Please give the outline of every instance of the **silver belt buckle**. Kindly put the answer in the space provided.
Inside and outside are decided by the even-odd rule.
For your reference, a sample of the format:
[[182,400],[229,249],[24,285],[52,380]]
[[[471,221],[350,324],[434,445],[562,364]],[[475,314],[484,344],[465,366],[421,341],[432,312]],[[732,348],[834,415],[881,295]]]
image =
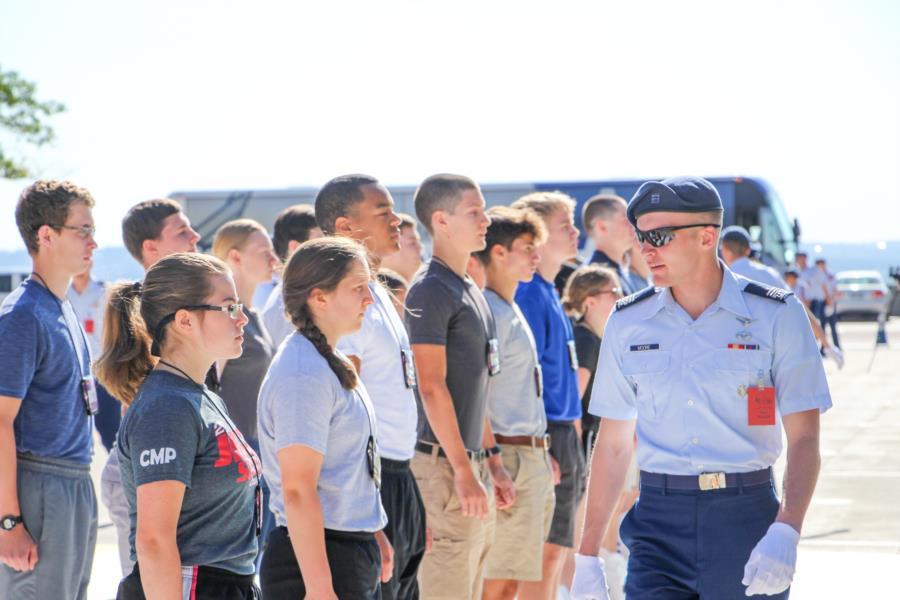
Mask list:
[[703,491],[718,489],[723,489],[727,487],[725,473],[721,472],[715,473],[705,473],[698,476],[699,488]]

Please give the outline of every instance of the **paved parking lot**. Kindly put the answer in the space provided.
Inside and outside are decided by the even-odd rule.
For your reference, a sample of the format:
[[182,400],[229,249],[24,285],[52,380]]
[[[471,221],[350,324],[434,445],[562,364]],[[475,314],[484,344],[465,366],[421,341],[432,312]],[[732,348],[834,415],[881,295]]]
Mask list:
[[[798,562],[798,570],[791,596],[793,600],[849,599],[894,600],[900,597],[900,318],[888,323],[887,334],[892,346],[879,346],[872,361],[876,331],[875,323],[840,323],[847,363],[840,372],[830,360],[826,365],[835,405],[822,419],[822,448],[823,466],[816,494],[805,525]],[[89,596],[90,600],[107,600],[113,597],[120,576],[113,528],[108,526],[100,529]],[[106,454],[100,445],[93,470],[99,487],[99,472]],[[100,524],[108,523],[108,519],[101,509]]]

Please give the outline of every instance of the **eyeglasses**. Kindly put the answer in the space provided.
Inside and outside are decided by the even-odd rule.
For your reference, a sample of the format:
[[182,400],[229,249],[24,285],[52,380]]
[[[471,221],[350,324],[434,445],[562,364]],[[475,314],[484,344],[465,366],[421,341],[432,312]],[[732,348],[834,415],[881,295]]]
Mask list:
[[210,305],[206,304],[202,305],[190,305],[181,307],[179,310],[191,310],[214,311],[226,312],[231,320],[237,320],[243,313],[243,303],[236,303],[222,306],[216,305]]
[[237,320],[241,315],[243,311],[243,303],[236,303],[222,306],[205,304],[199,305],[188,305],[180,307],[173,312],[162,318],[157,325],[154,337],[158,340],[159,334],[165,325],[175,320],[176,315],[179,310],[191,310],[214,311],[226,312],[231,320]]
[[96,232],[96,228],[91,225],[86,225],[78,227],[74,226],[65,225],[61,225],[59,229],[65,229],[75,231],[77,236],[83,239],[86,239],[94,236]]
[[639,243],[648,242],[652,246],[658,248],[669,244],[675,237],[675,231],[683,229],[699,227],[712,227],[719,228],[720,224],[702,223],[677,226],[662,227],[646,231],[642,231],[635,226],[635,233]]

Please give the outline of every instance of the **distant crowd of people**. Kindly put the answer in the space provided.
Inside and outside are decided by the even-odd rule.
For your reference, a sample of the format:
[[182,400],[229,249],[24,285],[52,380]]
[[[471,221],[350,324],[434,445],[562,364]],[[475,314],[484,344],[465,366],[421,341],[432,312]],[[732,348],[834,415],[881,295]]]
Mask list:
[[[88,191],[67,181],[39,180],[22,191],[15,218],[33,263],[33,274],[3,302],[0,317],[0,599],[86,598],[96,541],[98,503],[90,476],[94,425],[108,453],[99,494],[116,529],[122,578],[118,598],[551,600],[564,593],[576,598],[659,598],[662,571],[680,588],[782,594],[791,583],[797,533],[815,482],[819,412],[831,406],[818,351],[842,361],[834,311],[838,292],[823,260],[781,274],[751,258],[753,245],[746,229],[722,226],[721,202],[711,184],[695,178],[646,183],[631,201],[601,193],[584,203],[580,217],[594,255],[579,266],[575,200],[560,192],[533,192],[506,206],[487,208],[478,184],[465,176],[442,174],[425,179],[414,193],[415,216],[396,213],[390,192],[375,177],[339,176],[321,187],[313,205],[295,205],[280,213],[271,232],[253,219],[232,220],[217,229],[208,255],[197,251],[199,236],[177,202],[166,199],[139,202],[122,219],[123,244],[144,270],[143,280],[108,285],[91,278],[95,201]],[[733,489],[745,490],[755,520],[715,526],[740,528],[733,548],[705,567],[681,563],[681,539],[668,556],[657,536],[699,536],[697,522],[668,532],[671,514],[691,510],[683,498],[712,489],[726,511],[739,510]],[[786,487],[791,507],[773,507],[771,465],[780,450],[782,418],[789,444],[808,444]],[[692,389],[680,387],[693,356],[700,361]],[[736,391],[744,406],[710,408]],[[432,257],[424,263],[420,227],[431,237]],[[716,342],[691,346],[692,325]],[[645,490],[661,486],[666,499],[644,500]],[[719,573],[703,583],[693,575],[699,567]],[[669,401],[689,407],[665,420]],[[722,320],[721,311],[737,316],[739,332]],[[798,340],[774,343],[790,329]]]

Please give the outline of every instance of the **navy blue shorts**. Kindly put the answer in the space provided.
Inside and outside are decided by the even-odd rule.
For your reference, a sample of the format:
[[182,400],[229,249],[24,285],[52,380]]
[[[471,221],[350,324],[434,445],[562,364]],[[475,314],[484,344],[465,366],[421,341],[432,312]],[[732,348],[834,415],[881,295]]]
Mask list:
[[[744,586],[741,582],[745,565],[753,549],[775,519],[780,506],[773,485],[769,483],[757,486],[704,491],[682,491],[642,485],[639,499],[621,523],[620,536],[630,552],[625,590],[628,600],[686,600],[690,599],[731,600],[746,599]],[[787,600],[789,591],[764,598]]]

